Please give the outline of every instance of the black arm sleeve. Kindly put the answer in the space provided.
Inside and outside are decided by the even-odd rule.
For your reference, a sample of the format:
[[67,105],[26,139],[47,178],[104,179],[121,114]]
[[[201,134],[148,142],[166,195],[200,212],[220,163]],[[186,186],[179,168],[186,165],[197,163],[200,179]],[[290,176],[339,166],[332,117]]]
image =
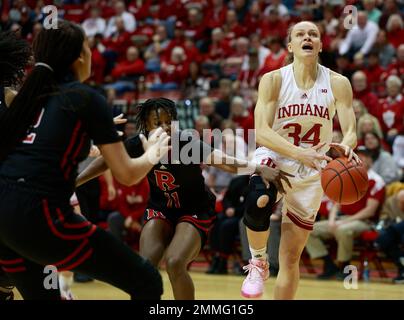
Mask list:
[[136,136],[129,138],[124,142],[125,147],[128,153],[131,158],[137,158],[141,156],[144,152],[141,140],[140,139],[139,135],[136,135]]
[[105,98],[93,89],[88,88],[86,93],[89,97],[85,106],[83,111],[81,112],[82,120],[85,126],[90,137],[94,142],[97,145],[114,143],[121,140],[118,134],[113,121],[112,110],[108,105]]

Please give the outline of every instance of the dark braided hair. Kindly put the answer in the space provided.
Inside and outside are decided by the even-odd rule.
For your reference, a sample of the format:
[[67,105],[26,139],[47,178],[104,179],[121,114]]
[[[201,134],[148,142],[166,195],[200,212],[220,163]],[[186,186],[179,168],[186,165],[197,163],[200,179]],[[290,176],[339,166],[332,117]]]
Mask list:
[[166,98],[161,97],[157,98],[149,99],[142,103],[137,106],[137,114],[135,118],[135,122],[137,127],[137,130],[142,133],[147,133],[146,127],[147,121],[152,111],[157,111],[158,109],[162,109],[169,114],[172,120],[177,120],[177,112],[175,103],[171,100]]
[[24,71],[27,64],[31,55],[31,50],[29,45],[27,41],[18,38],[18,37],[14,31],[8,31],[4,32],[0,32],[0,85],[7,87],[15,86],[20,82],[24,75]]

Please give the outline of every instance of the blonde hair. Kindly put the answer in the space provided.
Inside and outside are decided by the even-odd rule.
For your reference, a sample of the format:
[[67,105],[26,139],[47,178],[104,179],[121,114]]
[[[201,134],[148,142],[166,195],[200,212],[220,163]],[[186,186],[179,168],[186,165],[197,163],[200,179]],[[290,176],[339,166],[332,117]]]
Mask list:
[[362,127],[364,122],[368,120],[370,120],[373,124],[373,130],[376,135],[381,139],[383,139],[383,135],[380,124],[378,119],[372,115],[368,113],[365,113],[359,118],[357,126],[357,137],[358,139],[362,139],[363,138],[363,134],[361,130]]

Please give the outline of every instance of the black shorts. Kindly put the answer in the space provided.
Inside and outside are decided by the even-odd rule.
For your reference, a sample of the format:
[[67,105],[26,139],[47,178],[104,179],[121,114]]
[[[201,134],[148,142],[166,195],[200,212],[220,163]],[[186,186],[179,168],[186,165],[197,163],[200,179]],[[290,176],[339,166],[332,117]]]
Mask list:
[[53,195],[36,194],[36,191],[24,185],[24,183],[4,181],[0,180],[0,266],[20,292],[25,299],[60,299],[60,294],[57,288],[50,290],[44,288],[45,266],[51,265],[59,271],[68,270],[73,270],[113,285],[128,293],[133,299],[158,299],[162,292],[162,285],[161,278],[157,270],[147,261],[135,253],[112,235],[94,225],[84,217],[75,213],[69,203],[69,197]]
[[157,209],[149,208],[145,210],[144,217],[144,224],[153,219],[161,219],[165,221],[170,224],[174,228],[178,223],[185,222],[189,223],[196,228],[199,233],[201,237],[201,247],[202,249],[208,238],[208,234],[217,216],[209,212],[192,214],[186,215],[178,215],[171,213],[164,213]]

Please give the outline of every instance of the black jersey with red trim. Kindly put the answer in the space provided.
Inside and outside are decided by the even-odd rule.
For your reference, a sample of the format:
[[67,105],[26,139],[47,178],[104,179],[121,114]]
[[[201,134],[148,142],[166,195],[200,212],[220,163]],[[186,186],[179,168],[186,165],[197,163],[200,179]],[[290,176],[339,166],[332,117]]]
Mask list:
[[[195,163],[184,164],[179,158],[178,162],[171,158],[167,163],[161,162],[154,166],[152,170],[148,173],[148,179],[150,187],[150,195],[148,207],[161,211],[165,214],[182,215],[189,215],[201,213],[205,213],[214,214],[214,208],[216,199],[214,195],[205,184],[200,164]],[[180,153],[186,145],[190,147],[189,143],[193,144],[199,151],[198,162],[203,163],[203,155],[211,154],[212,148],[200,140],[193,139],[186,141],[179,141],[179,150]],[[129,155],[133,158],[141,156],[144,152],[140,138],[137,135],[126,140],[125,145]]]
[[76,81],[72,77],[68,77],[64,82],[60,83],[59,92],[47,99],[26,136],[6,158],[0,165],[0,177],[24,182],[39,191],[43,191],[47,193],[70,196],[74,189],[78,163],[88,157],[92,139],[95,144],[106,144],[120,141],[113,120],[111,109],[103,96],[88,86]]

